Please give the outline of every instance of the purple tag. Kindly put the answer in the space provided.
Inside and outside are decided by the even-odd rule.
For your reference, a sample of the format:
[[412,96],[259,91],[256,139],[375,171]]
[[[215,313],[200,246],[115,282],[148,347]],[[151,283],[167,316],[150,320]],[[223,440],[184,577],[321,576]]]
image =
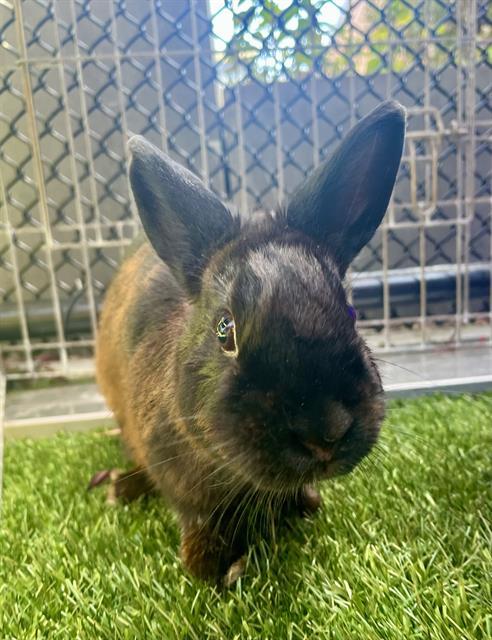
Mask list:
[[351,305],[347,305],[347,307],[348,313],[354,323],[355,323],[357,318],[357,314],[355,308]]

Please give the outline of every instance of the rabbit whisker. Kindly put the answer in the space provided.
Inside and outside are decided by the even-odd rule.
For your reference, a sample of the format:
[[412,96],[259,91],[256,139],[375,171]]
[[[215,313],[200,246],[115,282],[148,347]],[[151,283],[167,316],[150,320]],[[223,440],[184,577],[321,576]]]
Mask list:
[[377,357],[373,355],[372,358],[374,361],[379,362],[393,366],[398,368],[406,372],[414,375],[420,379],[424,381],[428,381],[428,378],[416,371],[404,366],[397,363],[393,362]]

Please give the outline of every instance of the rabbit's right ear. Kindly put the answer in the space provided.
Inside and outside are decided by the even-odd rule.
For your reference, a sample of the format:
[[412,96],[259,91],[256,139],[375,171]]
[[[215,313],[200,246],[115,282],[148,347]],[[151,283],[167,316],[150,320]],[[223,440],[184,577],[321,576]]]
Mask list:
[[132,156],[130,168],[130,182],[145,232],[158,255],[166,262],[181,285],[185,287],[192,295],[199,291],[201,274],[206,263],[214,251],[227,241],[234,231],[235,225],[234,220],[230,212],[218,198],[192,173],[177,163],[140,136],[133,136],[128,143]]
[[390,101],[382,104],[363,119],[350,131],[332,157],[319,167],[293,195],[286,212],[288,225],[300,230],[321,245],[329,249],[343,275],[350,263],[371,238],[382,220],[391,196],[403,149],[405,125],[405,110],[398,103]]

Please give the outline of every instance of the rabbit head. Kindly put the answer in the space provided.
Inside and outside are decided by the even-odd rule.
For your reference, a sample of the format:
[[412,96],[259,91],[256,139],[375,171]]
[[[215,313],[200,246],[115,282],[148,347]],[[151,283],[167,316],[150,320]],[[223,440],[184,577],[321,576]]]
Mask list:
[[350,471],[373,448],[385,410],[380,377],[366,345],[357,332],[353,309],[349,306],[342,282],[349,264],[372,237],[385,214],[395,181],[404,142],[405,115],[401,105],[389,101],[379,106],[351,130],[333,156],[318,168],[275,215],[264,215],[243,225],[200,180],[140,137],[131,139],[132,162],[130,173],[132,188],[146,235],[181,287],[185,300],[182,317],[172,327],[179,360],[175,399],[180,414],[196,416],[186,427],[200,455],[225,461],[237,477],[255,486],[272,490],[297,487],[306,482]]

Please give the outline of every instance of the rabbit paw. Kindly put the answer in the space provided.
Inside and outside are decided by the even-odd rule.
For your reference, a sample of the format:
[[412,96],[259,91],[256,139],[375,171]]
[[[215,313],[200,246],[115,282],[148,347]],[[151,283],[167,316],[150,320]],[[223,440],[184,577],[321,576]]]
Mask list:
[[317,489],[310,485],[304,485],[300,493],[297,498],[297,507],[301,516],[308,516],[315,513],[322,505],[322,499],[320,494]]
[[246,564],[246,558],[247,557],[243,556],[231,564],[225,575],[223,579],[223,586],[226,588],[231,588],[243,574],[245,570]]
[[183,564],[191,574],[200,579],[215,582],[218,586],[231,587],[243,573],[245,565],[245,559],[242,555],[242,549],[233,544],[232,540],[227,540],[206,527],[197,525],[185,527],[182,534],[180,553]]
[[96,473],[91,479],[88,486],[88,491],[109,481],[109,486],[107,492],[107,503],[113,505],[119,502],[130,502],[142,496],[153,492],[153,486],[144,469],[137,467],[129,471],[125,472],[118,469],[103,470]]

